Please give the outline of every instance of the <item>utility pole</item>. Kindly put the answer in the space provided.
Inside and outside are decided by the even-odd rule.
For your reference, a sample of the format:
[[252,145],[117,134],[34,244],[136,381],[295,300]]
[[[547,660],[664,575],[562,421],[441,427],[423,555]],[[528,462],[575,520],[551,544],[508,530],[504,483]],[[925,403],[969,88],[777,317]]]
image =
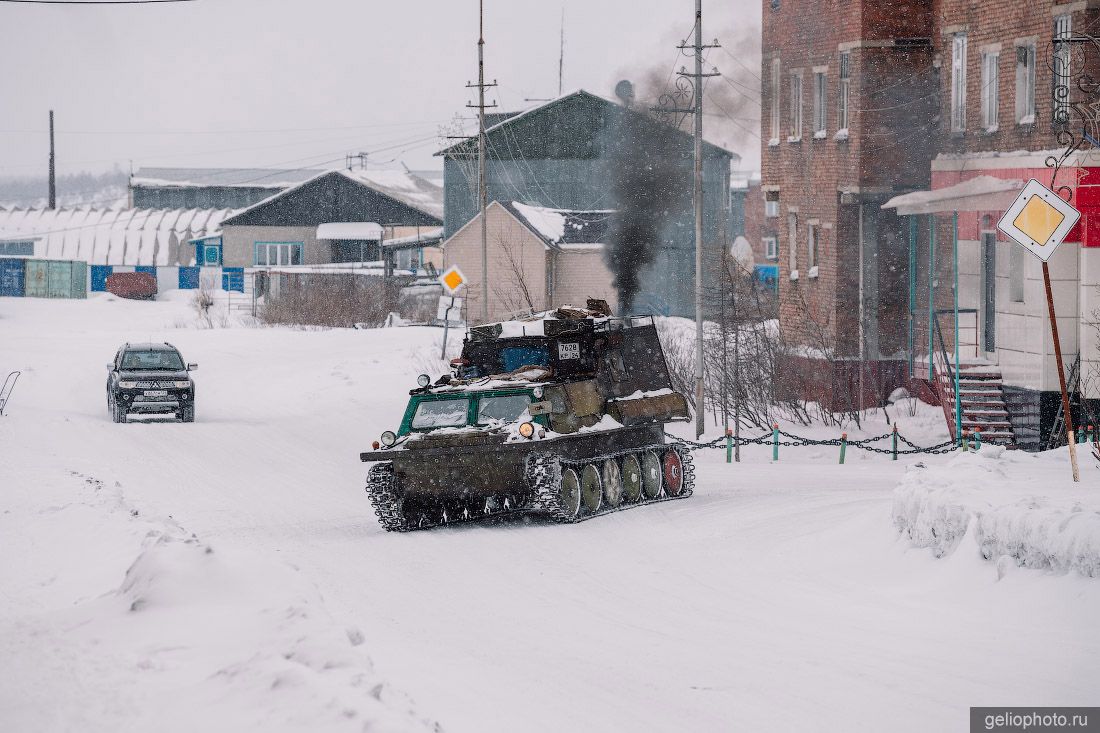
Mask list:
[[[467,88],[477,87],[479,95],[477,107],[479,112],[478,157],[478,185],[481,228],[481,323],[488,322],[488,278],[487,231],[486,213],[487,201],[486,154],[485,93],[486,87],[496,87],[497,83],[486,84],[484,77],[484,59],[483,0],[479,0],[478,79],[477,85],[467,84]],[[495,103],[487,106],[495,107]],[[476,106],[467,104],[471,108]]]
[[49,112],[49,159],[48,182],[48,208],[52,210],[56,209],[56,182],[55,159],[54,118],[54,113],[52,109]]
[[[705,428],[704,405],[703,313],[703,156],[702,137],[703,83],[705,77],[716,76],[717,72],[704,74],[702,68],[702,54],[705,49],[717,47],[717,43],[704,45],[702,41],[702,0],[695,0],[695,34],[694,43],[691,47],[694,51],[694,73],[678,72],[682,76],[692,77],[694,90],[694,197],[695,289],[696,340],[695,380],[696,437],[702,436]],[[680,49],[689,47],[681,44]]]
[[563,72],[564,50],[564,7],[563,5],[561,12],[560,41],[559,62],[559,84],[558,97],[562,96],[563,92]]

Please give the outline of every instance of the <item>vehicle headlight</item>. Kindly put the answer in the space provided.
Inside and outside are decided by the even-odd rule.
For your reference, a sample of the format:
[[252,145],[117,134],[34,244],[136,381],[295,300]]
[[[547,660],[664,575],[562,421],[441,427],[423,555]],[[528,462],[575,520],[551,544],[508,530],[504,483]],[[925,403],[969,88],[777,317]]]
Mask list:
[[119,381],[119,387],[121,388],[128,389],[132,389],[137,388],[137,381]]
[[528,439],[533,438],[535,426],[532,422],[524,422],[519,426],[518,431],[521,436]]
[[543,389],[541,386],[537,386],[532,389],[533,396],[537,399],[541,399],[543,396]]
[[419,387],[423,388],[427,387],[431,383],[431,379],[429,375],[425,374],[418,375],[417,382]]
[[393,445],[396,441],[397,435],[392,431],[384,431],[380,437],[381,441],[384,446],[389,447]]
[[173,382],[174,388],[186,388],[190,387],[190,382],[186,380],[182,380]]

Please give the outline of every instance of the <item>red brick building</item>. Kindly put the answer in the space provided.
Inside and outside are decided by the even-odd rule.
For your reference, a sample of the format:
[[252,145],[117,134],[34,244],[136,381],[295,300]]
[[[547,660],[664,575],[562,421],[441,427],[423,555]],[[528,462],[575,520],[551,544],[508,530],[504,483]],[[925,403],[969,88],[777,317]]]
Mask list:
[[892,297],[907,280],[908,236],[905,222],[879,207],[894,195],[928,187],[936,111],[932,7],[929,1],[907,0],[889,4],[851,0],[763,0],[762,185],[765,196],[765,237],[775,237],[779,246],[780,323],[786,337],[807,347],[807,354],[818,362],[809,370],[821,377],[820,394],[806,395],[823,399],[864,386],[865,398],[873,403],[879,381],[896,381],[907,344],[906,303]]
[[[1066,147],[1055,135],[1053,87],[1075,85],[1052,70],[1067,58],[1055,53],[1053,40],[1100,24],[1097,0],[1018,2],[1007,0],[913,0],[888,4],[847,0],[763,0],[762,181],[767,212],[764,236],[776,236],[780,248],[781,331],[830,366],[817,398],[851,392],[853,374],[861,373],[865,401],[907,381],[912,363],[928,359],[929,298],[937,309],[951,306],[954,294],[952,216],[938,216],[936,257],[929,258],[929,217],[901,217],[880,208],[888,199],[908,191],[940,190],[983,176],[1004,181],[1052,180],[1047,161]],[[959,303],[969,320],[958,338],[972,356],[1000,372],[1018,442],[1036,443],[1052,419],[1057,387],[1038,262],[994,232],[1002,212],[966,210],[958,204]],[[1059,175],[1059,185],[1071,185],[1084,221],[1051,260],[1063,347],[1069,363],[1080,353],[1082,375],[1097,373],[1091,387],[1082,381],[1082,396],[1100,398],[1100,374],[1094,325],[1100,300],[1100,262],[1089,245],[1100,245],[1100,208],[1093,208],[1089,190],[1100,191],[1100,158],[1091,152],[1072,155]]]

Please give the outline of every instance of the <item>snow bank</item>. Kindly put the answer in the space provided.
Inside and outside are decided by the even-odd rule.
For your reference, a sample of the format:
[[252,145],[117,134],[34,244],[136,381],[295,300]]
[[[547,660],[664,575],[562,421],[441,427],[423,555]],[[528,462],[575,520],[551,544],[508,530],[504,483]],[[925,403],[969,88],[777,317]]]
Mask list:
[[1100,494],[1088,483],[1095,478],[1095,466],[1083,462],[1083,484],[1071,483],[1066,450],[1056,451],[1057,456],[1038,456],[1007,451],[998,446],[986,446],[977,453],[961,454],[942,466],[930,468],[919,464],[910,468],[894,492],[893,519],[896,529],[916,547],[930,548],[937,558],[949,555],[959,548],[968,549],[972,540],[983,558],[1000,562],[1007,557],[1019,566],[1065,573],[1074,570],[1088,577],[1100,577]]
[[[6,671],[20,670],[0,690],[0,719],[5,730],[159,731],[411,731],[436,729],[435,724],[420,717],[408,697],[383,682],[365,651],[366,634],[333,619],[316,587],[295,567],[254,550],[226,549],[187,532],[170,517],[150,518],[128,503],[119,487],[73,472],[68,480],[50,481],[46,502],[41,502],[42,485],[18,492],[7,523],[6,544],[31,567],[8,572],[26,590],[24,603],[7,611],[16,614],[16,624],[0,623],[0,653]],[[65,669],[64,695],[55,679],[58,669]],[[121,582],[107,580],[125,566]]]

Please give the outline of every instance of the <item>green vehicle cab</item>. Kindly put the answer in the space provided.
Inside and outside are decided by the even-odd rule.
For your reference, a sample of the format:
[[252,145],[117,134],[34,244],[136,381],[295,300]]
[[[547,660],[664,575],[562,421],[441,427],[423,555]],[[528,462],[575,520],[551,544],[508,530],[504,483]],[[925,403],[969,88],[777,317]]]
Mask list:
[[[444,428],[487,427],[515,422],[529,410],[531,404],[538,401],[541,388],[535,387],[528,389],[492,389],[481,391],[450,391],[439,393],[420,393],[412,395],[397,432],[398,439],[417,433],[426,433]],[[547,417],[543,414],[527,418],[531,423],[548,428]]]

